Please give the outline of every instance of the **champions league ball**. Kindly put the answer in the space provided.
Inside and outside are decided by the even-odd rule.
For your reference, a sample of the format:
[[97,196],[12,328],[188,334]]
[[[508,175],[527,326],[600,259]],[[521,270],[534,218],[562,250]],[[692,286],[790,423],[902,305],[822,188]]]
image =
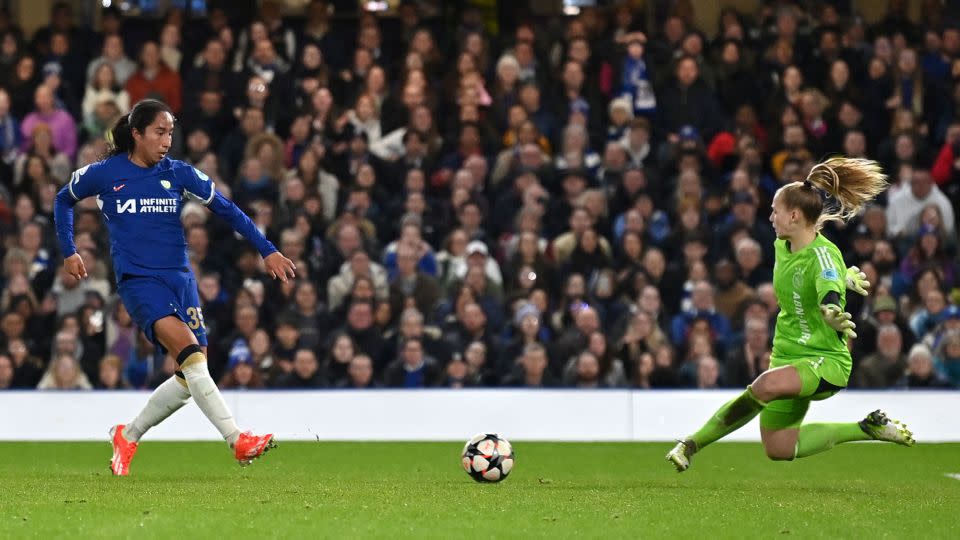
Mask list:
[[486,434],[482,433],[474,436],[465,444],[462,455],[462,464],[466,472],[477,482],[489,482],[494,483],[504,480],[509,474],[513,468],[515,456],[511,445],[508,441],[496,434]]

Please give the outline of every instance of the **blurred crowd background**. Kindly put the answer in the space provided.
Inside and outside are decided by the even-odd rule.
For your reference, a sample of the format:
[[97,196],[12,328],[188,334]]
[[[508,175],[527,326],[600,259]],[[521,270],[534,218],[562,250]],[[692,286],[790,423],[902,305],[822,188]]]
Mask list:
[[62,272],[52,217],[53,197],[74,169],[103,157],[106,130],[137,101],[151,96],[168,102],[179,118],[172,156],[195,164],[297,265],[298,279],[284,285],[264,275],[258,253],[200,205],[186,202],[182,212],[187,248],[199,284],[212,373],[223,388],[508,387],[646,388],[742,387],[768,367],[777,304],[771,283],[774,233],[768,221],[771,196],[781,184],[802,179],[813,164],[834,153],[878,159],[890,177],[891,188],[851,224],[823,231],[874,284],[869,297],[847,296],[857,327],[851,388],[945,388],[960,385],[960,304],[956,231],[960,173],[960,17],[938,1],[920,1],[919,17],[908,18],[908,2],[884,0],[885,15],[871,24],[846,1],[759,1],[751,12],[723,8],[711,27],[696,27],[698,1],[652,0],[642,9],[629,2],[608,2],[545,16],[512,2],[508,16],[491,16],[491,2],[403,1],[391,12],[365,12],[346,2],[263,2],[243,11],[208,2],[203,17],[177,7],[156,18],[136,17],[113,6],[101,10],[92,28],[68,4],[54,3],[48,24],[27,36],[7,12],[0,12],[0,221],[3,263],[0,302],[0,389],[152,388],[174,373],[175,363],[147,342],[116,296],[105,229],[94,198],[77,205],[76,242],[91,276],[79,283]]

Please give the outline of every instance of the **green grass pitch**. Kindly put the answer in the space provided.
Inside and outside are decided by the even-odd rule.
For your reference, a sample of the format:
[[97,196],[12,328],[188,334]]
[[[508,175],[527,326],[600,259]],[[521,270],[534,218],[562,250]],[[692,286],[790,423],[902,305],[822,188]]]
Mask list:
[[516,468],[505,482],[494,485],[475,484],[460,468],[461,443],[284,443],[246,470],[235,465],[224,444],[143,442],[128,478],[113,478],[106,467],[111,453],[107,443],[0,443],[0,538],[119,537],[154,538],[529,538],[659,538],[697,537],[720,538],[957,538],[960,530],[960,481],[946,475],[960,472],[960,445],[923,444],[911,449],[873,443],[847,444],[821,455],[789,463],[767,462],[758,444],[718,443],[697,456],[690,471],[679,475],[663,459],[671,444],[551,443],[515,442]]

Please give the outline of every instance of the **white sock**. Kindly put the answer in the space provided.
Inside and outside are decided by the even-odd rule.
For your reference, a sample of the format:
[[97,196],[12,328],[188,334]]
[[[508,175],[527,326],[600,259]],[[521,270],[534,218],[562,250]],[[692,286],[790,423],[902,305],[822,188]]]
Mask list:
[[232,446],[239,436],[240,431],[218,388],[209,373],[207,363],[204,358],[204,361],[192,363],[182,368],[191,395],[203,413],[214,425],[228,443]]
[[188,402],[191,393],[176,376],[172,376],[154,390],[147,403],[134,420],[125,426],[122,434],[125,439],[132,442],[136,442],[151,428],[160,423]]

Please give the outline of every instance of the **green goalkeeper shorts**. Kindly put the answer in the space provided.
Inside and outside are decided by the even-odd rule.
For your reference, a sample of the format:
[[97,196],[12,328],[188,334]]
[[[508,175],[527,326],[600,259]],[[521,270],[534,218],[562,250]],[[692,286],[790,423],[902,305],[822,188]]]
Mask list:
[[846,387],[849,376],[839,362],[823,357],[795,360],[782,360],[771,358],[770,368],[792,365],[796,368],[801,379],[801,390],[798,397],[771,401],[760,413],[760,426],[767,429],[796,429],[800,426],[811,402],[827,399]]

